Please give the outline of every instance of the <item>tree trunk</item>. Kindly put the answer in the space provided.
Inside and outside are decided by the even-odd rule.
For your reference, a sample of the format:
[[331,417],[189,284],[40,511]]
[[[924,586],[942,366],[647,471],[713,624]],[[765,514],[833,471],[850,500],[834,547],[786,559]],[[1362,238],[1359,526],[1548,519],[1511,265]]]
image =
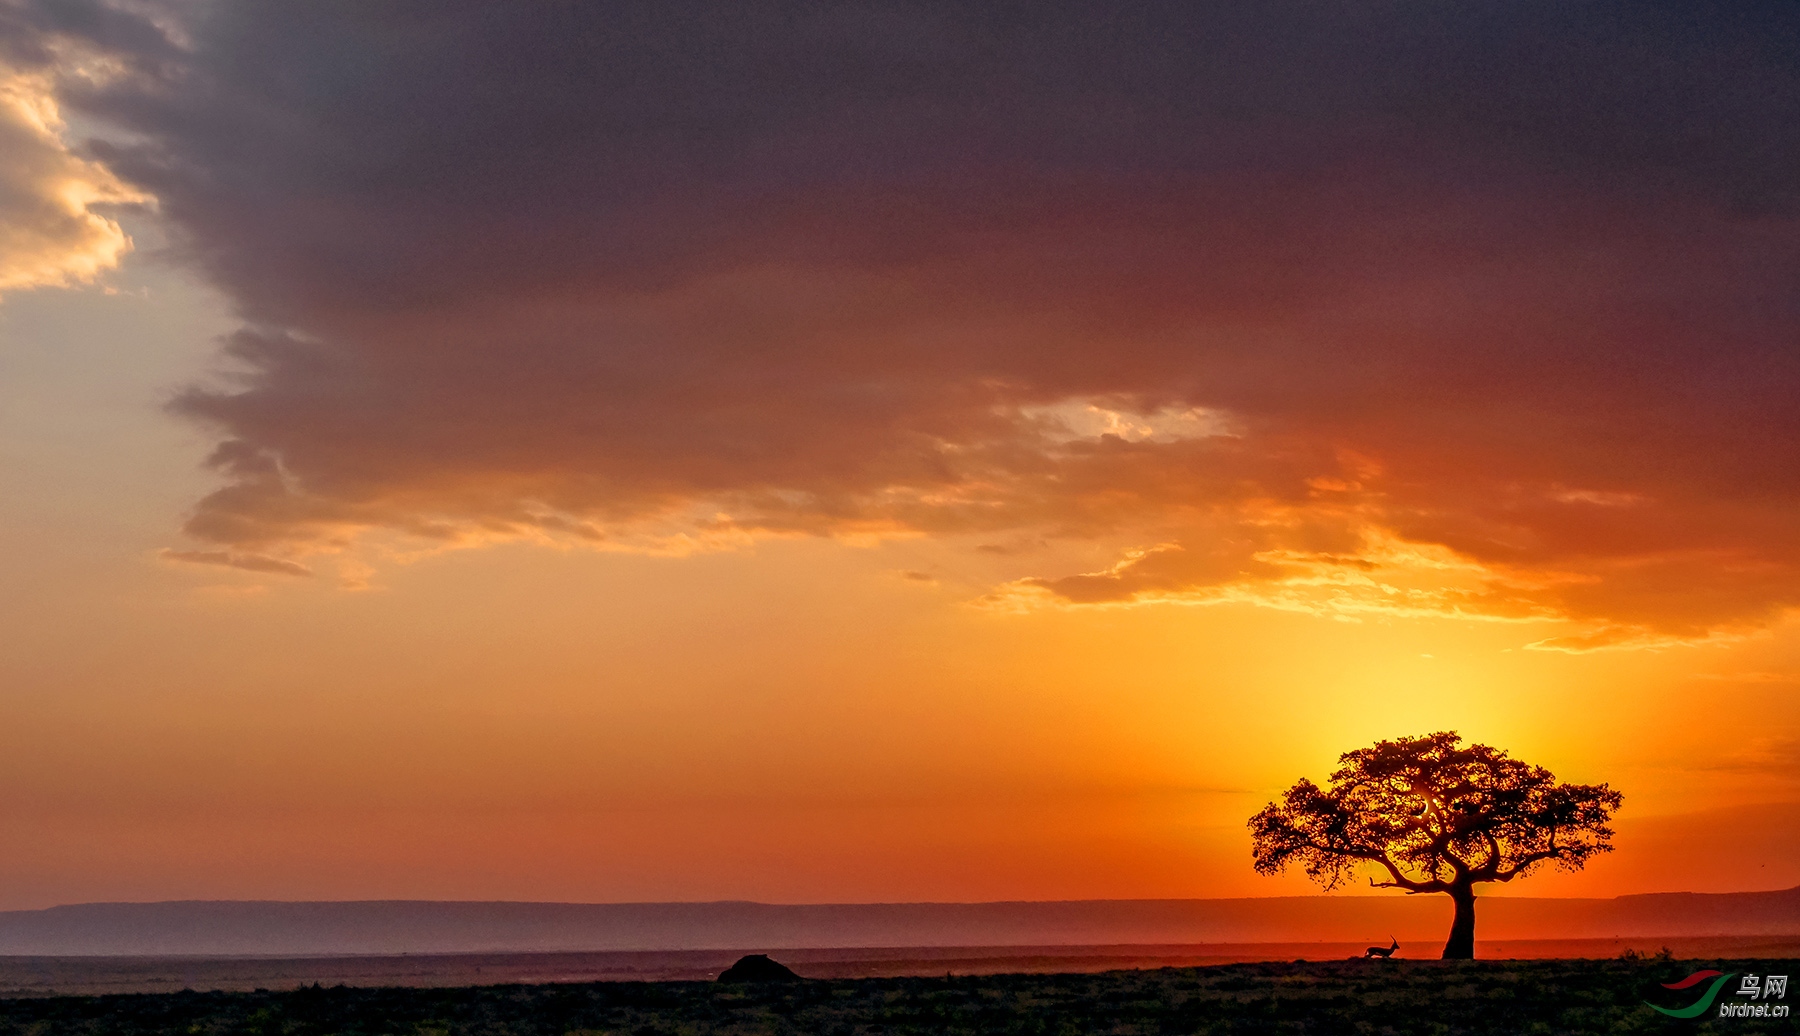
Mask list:
[[1474,959],[1475,898],[1471,883],[1454,885],[1450,891],[1455,907],[1454,917],[1450,934],[1442,955],[1442,959]]

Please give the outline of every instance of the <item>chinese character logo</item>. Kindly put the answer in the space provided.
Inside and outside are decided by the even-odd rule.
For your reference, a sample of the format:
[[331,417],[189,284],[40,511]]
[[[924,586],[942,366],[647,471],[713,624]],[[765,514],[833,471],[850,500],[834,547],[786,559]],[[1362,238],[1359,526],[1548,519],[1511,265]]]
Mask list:
[[1754,974],[1747,974],[1742,977],[1736,996],[1757,999],[1760,995],[1762,999],[1785,998],[1788,975],[1769,975],[1764,978]]

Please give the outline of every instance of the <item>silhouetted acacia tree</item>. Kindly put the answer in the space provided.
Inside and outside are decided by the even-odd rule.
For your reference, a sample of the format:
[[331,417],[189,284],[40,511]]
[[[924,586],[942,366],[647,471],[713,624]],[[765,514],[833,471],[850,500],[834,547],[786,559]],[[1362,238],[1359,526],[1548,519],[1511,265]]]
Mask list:
[[1369,879],[1372,886],[1451,895],[1455,905],[1453,925],[1443,953],[1445,959],[1473,958],[1475,884],[1511,881],[1548,862],[1575,871],[1596,854],[1610,851],[1613,832],[1607,825],[1623,798],[1606,785],[1562,784],[1546,769],[1509,758],[1505,752],[1478,743],[1463,747],[1456,732],[1439,732],[1416,738],[1401,738],[1343,754],[1328,790],[1303,779],[1249,820],[1256,872],[1275,875],[1296,861],[1326,889],[1337,887],[1365,866],[1376,867],[1385,880]]

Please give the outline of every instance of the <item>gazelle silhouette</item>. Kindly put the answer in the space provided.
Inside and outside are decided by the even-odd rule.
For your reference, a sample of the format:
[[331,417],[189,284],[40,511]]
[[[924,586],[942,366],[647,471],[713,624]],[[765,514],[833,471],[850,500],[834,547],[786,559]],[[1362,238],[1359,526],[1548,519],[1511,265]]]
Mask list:
[[1377,946],[1368,947],[1363,954],[1364,958],[1391,958],[1398,948],[1397,938],[1390,936],[1391,945],[1385,948]]

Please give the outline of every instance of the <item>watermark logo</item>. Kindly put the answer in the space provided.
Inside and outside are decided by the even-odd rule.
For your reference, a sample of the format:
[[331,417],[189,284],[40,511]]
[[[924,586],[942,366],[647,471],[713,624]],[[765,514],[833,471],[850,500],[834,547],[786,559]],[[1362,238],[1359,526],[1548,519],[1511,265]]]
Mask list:
[[1741,979],[1731,999],[1718,1003],[1717,1017],[1789,1017],[1789,1007],[1786,1003],[1774,1004],[1766,1002],[1773,999],[1786,1000],[1788,976],[1727,973],[1704,969],[1675,982],[1660,984],[1667,990],[1688,990],[1712,980],[1696,1000],[1685,1007],[1669,1008],[1645,1001],[1653,1010],[1670,1017],[1685,1019],[1697,1018],[1710,1011],[1722,991],[1733,977]]
[[1735,973],[1724,973],[1714,970],[1701,970],[1673,983],[1660,983],[1664,988],[1674,990],[1689,989],[1709,979],[1713,979],[1712,983],[1694,1003],[1686,1007],[1675,1009],[1667,1008],[1645,1001],[1653,1009],[1665,1015],[1676,1018],[1695,1018],[1709,1010],[1723,987]]

